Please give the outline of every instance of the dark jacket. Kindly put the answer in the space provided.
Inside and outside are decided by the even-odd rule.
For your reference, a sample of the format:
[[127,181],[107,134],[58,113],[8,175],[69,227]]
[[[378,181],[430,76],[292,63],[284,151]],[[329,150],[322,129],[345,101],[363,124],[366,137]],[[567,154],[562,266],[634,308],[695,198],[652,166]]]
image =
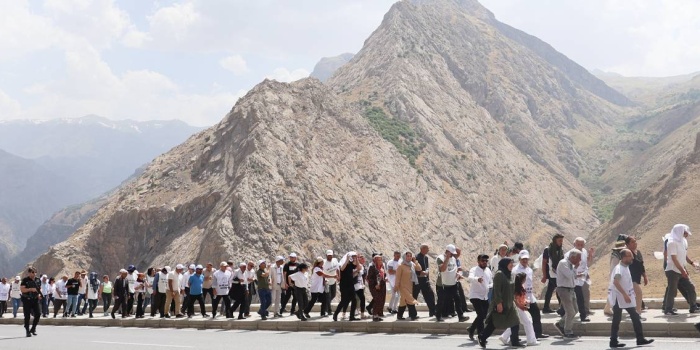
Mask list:
[[113,290],[113,295],[116,297],[120,297],[124,298],[128,296],[129,295],[129,291],[128,287],[129,283],[128,280],[119,277],[115,280]]
[[[489,313],[485,322],[492,321],[494,326],[499,329],[509,328],[519,324],[519,319],[514,306],[514,285],[512,280],[505,275],[502,271],[497,271],[493,280],[493,296],[489,308]],[[503,313],[498,313],[496,309],[498,304],[502,302],[503,304]]]

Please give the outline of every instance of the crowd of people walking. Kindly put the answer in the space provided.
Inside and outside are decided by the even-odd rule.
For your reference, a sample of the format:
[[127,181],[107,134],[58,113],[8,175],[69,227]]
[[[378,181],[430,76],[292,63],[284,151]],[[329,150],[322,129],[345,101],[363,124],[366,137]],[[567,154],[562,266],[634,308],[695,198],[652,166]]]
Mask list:
[[[499,338],[504,345],[519,346],[540,344],[538,339],[550,337],[542,332],[541,314],[558,313],[562,318],[554,325],[564,338],[576,338],[573,327],[577,314],[581,322],[590,322],[590,280],[588,269],[595,251],[585,248],[586,239],[576,237],[572,250],[563,251],[563,234],[555,234],[541,256],[542,283],[546,285],[542,311],[537,304],[535,277],[530,254],[521,243],[499,246],[494,255],[478,254],[472,268],[455,245],[449,244],[438,256],[430,257],[428,245],[422,245],[418,253],[396,251],[386,261],[381,253],[373,253],[368,260],[362,253],[351,251],[337,258],[331,249],[308,263],[299,261],[295,253],[276,257],[270,264],[265,260],[242,262],[222,261],[215,267],[213,263],[154,267],[140,273],[133,264],[121,270],[114,281],[107,275],[99,276],[96,272],[76,271],[72,277],[65,275],[59,277],[37,276],[34,268],[29,268],[24,279],[17,275],[10,284],[5,278],[0,283],[0,318],[10,305],[15,318],[21,303],[24,308],[26,336],[36,335],[36,326],[40,317],[69,318],[84,314],[92,318],[100,300],[104,316],[145,318],[147,309],[151,317],[170,318],[193,317],[197,303],[202,317],[249,318],[254,295],[259,299],[260,306],[257,312],[261,320],[283,317],[290,305],[290,313],[302,321],[308,320],[316,303],[320,304],[319,316],[355,321],[369,318],[378,323],[394,313],[397,320],[416,321],[419,317],[416,307],[421,294],[431,316],[437,323],[454,316],[460,322],[468,321],[468,299],[476,315],[468,330],[469,337],[484,347],[496,328],[505,330]],[[612,317],[610,347],[619,347],[618,334],[623,309],[630,315],[638,346],[654,342],[644,337],[642,327],[642,284],[648,283],[642,255],[638,250],[635,236],[620,235],[611,254],[611,269],[605,313]],[[698,312],[695,289],[689,278],[685,263],[698,266],[687,255],[687,238],[691,233],[687,225],[675,225],[670,233],[664,237],[664,267],[668,284],[662,311],[669,316],[677,315],[673,300],[679,290],[690,305],[690,313]],[[550,308],[551,297],[559,299],[559,310]],[[205,303],[207,296],[212,305],[211,316],[206,313]],[[435,294],[431,285],[431,271],[436,273]],[[524,342],[518,337],[521,324],[527,337]],[[339,293],[340,299],[334,311],[331,303]],[[366,290],[372,299],[366,304]],[[469,286],[467,295],[463,283]]]

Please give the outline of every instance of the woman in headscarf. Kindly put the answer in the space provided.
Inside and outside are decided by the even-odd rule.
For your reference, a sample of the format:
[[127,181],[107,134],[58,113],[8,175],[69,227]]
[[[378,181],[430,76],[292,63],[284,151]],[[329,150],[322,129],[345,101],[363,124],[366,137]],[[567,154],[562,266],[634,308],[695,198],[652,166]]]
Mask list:
[[355,270],[359,265],[356,252],[349,252],[340,260],[340,289],[341,299],[334,313],[333,320],[337,322],[337,317],[341,310],[346,309],[349,304],[351,304],[351,315],[349,319],[351,321],[359,320],[354,314],[356,307],[354,284],[355,280],[353,276]]
[[412,252],[408,251],[404,255],[402,263],[399,266],[396,273],[395,286],[399,293],[399,306],[397,314],[397,320],[403,320],[404,311],[408,308],[409,312],[409,316],[412,321],[418,319],[416,307],[418,303],[413,297],[413,285],[418,283],[416,271],[422,271],[421,266],[415,262]]
[[510,328],[511,332],[511,346],[522,346],[518,338],[519,324],[519,320],[514,303],[514,284],[510,274],[513,267],[513,260],[508,257],[499,260],[498,270],[493,279],[493,296],[489,306],[489,310],[485,322],[485,328],[478,337],[480,346],[484,349],[487,343],[487,338],[493,333],[496,328]]
[[372,264],[368,267],[367,279],[367,283],[373,298],[371,305],[373,306],[371,310],[374,322],[382,321],[383,312],[386,296],[386,284],[387,278],[381,254],[377,253],[373,253]]

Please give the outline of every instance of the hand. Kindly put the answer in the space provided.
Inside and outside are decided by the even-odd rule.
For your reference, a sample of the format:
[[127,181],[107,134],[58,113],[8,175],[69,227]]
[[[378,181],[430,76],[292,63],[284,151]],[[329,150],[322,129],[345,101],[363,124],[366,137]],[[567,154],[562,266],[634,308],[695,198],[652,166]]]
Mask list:
[[631,302],[631,298],[626,294],[623,294],[623,296],[625,303],[629,303]]
[[648,282],[648,280],[646,276],[644,276],[644,280],[643,285],[646,286],[647,286]]
[[453,254],[449,251],[446,251],[445,254],[446,259],[447,259],[451,258]]
[[497,307],[496,309],[498,313],[503,313],[503,303],[499,303],[498,305],[497,303]]
[[681,274],[681,278],[687,279],[689,278],[688,275],[686,268],[685,270],[684,268]]
[[484,282],[483,281],[483,278],[479,278],[478,281],[480,283]]
[[381,290],[381,289],[380,285],[377,285],[376,288],[376,290]]
[[546,283],[547,281],[547,279],[544,275],[541,279],[541,283]]

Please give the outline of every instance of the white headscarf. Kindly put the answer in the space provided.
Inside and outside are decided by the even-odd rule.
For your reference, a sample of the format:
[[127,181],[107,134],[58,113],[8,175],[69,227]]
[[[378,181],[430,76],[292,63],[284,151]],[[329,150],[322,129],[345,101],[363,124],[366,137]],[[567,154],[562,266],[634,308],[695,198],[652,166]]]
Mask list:
[[684,233],[689,230],[689,226],[682,224],[675,224],[673,228],[670,234],[671,234],[671,240],[677,242],[683,242],[684,238]]
[[344,255],[339,263],[340,266],[343,266],[350,255],[351,256],[355,256],[356,259],[357,253],[353,251],[350,251]]

